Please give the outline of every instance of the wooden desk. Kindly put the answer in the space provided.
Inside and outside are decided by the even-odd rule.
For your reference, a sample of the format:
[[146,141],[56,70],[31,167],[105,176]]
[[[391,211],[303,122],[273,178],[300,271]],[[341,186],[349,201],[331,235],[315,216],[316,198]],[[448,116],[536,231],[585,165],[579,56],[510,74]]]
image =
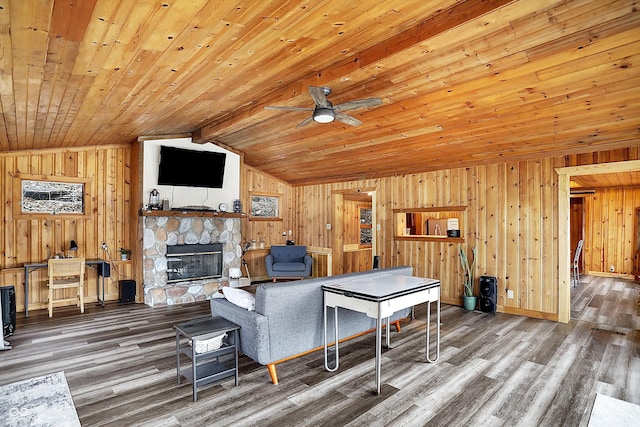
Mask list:
[[[104,264],[108,264],[107,261],[100,259],[86,259],[85,262],[86,266],[97,268],[98,270],[96,286],[98,298],[98,302],[105,306],[104,296],[105,291],[104,276],[100,273],[104,271]],[[24,299],[25,317],[28,317],[29,289],[29,272],[49,266],[47,262],[42,262],[40,263],[34,263],[24,264],[25,281],[24,282]],[[100,285],[102,285],[102,298],[100,298]]]

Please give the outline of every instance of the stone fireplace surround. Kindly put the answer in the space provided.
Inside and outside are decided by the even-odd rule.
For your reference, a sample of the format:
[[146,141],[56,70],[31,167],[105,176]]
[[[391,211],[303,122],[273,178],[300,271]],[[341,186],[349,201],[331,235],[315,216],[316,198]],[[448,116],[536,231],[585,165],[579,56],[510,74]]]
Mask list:
[[[228,278],[229,268],[241,267],[242,252],[241,247],[241,222],[240,218],[170,216],[168,211],[169,216],[144,216],[143,221],[143,259],[144,281],[144,302],[151,307],[158,306],[180,304],[209,299],[219,288],[220,282]],[[187,244],[207,244],[216,242],[223,243],[223,261],[222,278],[172,283],[167,283],[167,246]]]

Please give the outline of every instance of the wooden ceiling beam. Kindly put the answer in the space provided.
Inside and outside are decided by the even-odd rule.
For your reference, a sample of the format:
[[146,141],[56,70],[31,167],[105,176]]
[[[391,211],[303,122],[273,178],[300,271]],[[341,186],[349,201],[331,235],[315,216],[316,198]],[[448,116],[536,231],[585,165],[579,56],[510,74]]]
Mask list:
[[458,3],[433,15],[410,28],[372,47],[366,49],[354,56],[336,63],[323,70],[314,73],[284,88],[280,88],[270,96],[264,97],[257,103],[253,103],[222,116],[191,133],[200,137],[193,142],[202,143],[217,138],[227,128],[252,117],[256,111],[262,111],[264,107],[281,100],[284,94],[290,93],[299,95],[306,94],[306,86],[321,85],[325,82],[337,79],[359,69],[371,66],[384,59],[397,54],[417,44],[450,30],[471,20],[491,12],[508,4],[514,0],[470,0]]

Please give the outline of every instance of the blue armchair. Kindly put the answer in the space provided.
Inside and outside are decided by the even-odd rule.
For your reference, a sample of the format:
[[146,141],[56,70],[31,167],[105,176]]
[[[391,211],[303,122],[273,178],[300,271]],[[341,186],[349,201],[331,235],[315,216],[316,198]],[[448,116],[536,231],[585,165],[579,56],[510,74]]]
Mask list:
[[269,255],[265,258],[267,274],[274,282],[279,278],[294,278],[303,279],[311,275],[312,261],[312,257],[306,254],[306,246],[294,245],[287,245],[285,246],[271,246]]

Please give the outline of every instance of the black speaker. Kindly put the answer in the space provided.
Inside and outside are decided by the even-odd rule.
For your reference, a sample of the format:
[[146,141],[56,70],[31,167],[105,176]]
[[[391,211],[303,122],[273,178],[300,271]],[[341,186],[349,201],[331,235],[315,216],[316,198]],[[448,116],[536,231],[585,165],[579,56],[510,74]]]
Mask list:
[[495,313],[497,306],[497,278],[492,276],[481,276],[479,280],[479,291],[480,295],[479,300],[480,310],[484,312],[488,312]]
[[134,303],[136,294],[136,282],[133,280],[119,280],[118,285],[119,283],[119,303]]
[[104,263],[97,264],[97,271],[100,276],[105,277],[110,277],[110,264],[107,262],[102,262]]
[[380,256],[377,255],[373,257],[373,268],[374,270],[379,269],[380,260]]
[[14,334],[16,326],[16,295],[14,286],[6,286],[4,287],[0,287],[0,302],[2,310],[2,318],[0,321],[2,322],[3,336],[9,336]]

